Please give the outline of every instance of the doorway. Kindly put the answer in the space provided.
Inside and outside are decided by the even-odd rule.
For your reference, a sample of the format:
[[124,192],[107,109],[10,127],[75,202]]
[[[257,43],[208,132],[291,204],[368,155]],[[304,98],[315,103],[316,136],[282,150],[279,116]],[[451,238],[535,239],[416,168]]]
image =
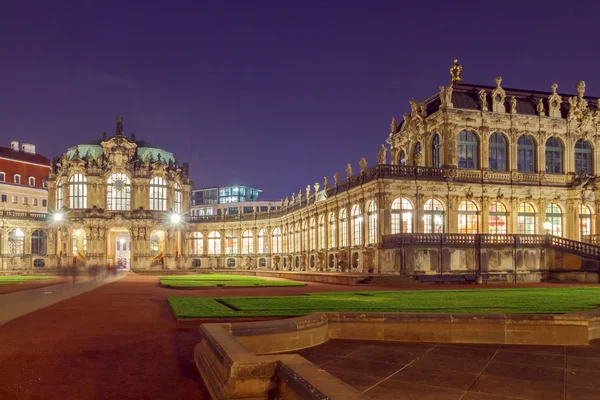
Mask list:
[[124,228],[113,228],[108,232],[107,239],[107,261],[109,266],[122,270],[129,270],[131,267],[131,238],[128,230]]

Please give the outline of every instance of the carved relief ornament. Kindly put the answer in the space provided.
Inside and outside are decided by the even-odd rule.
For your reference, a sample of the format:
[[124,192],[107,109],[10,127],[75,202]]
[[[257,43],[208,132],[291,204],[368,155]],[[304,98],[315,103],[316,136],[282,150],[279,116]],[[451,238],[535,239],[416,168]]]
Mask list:
[[505,113],[506,109],[505,108],[505,104],[506,94],[503,88],[501,87],[502,79],[501,77],[495,77],[496,88],[492,92],[492,111],[499,113]]

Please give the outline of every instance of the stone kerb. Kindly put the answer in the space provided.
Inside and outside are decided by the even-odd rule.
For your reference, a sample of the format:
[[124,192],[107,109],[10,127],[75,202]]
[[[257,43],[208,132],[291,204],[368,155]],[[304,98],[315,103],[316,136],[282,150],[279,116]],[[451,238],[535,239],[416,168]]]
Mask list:
[[299,355],[277,354],[311,347],[324,343],[330,338],[341,339],[459,343],[523,344],[536,345],[588,345],[590,340],[600,338],[600,311],[558,315],[447,314],[423,313],[313,313],[304,317],[270,321],[220,324],[205,324],[201,325],[202,340],[195,348],[196,364],[213,397],[219,399],[253,398],[258,399],[272,398],[275,392],[281,399],[337,398],[360,399],[365,398],[353,388],[322,370]]

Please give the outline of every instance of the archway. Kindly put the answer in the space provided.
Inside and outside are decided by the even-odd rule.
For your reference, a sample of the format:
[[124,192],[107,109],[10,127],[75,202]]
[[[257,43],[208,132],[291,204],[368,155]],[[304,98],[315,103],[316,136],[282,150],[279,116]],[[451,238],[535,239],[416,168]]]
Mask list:
[[107,244],[107,260],[108,266],[117,268],[123,270],[129,270],[131,267],[132,252],[131,251],[131,239],[129,231],[123,227],[114,227],[109,230],[106,236]]

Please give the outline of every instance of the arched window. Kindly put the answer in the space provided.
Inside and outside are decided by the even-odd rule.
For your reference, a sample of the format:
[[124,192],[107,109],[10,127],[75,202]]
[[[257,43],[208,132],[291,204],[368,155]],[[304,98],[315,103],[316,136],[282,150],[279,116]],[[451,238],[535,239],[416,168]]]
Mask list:
[[474,132],[470,131],[464,131],[464,130],[459,133],[458,140],[458,167],[466,169],[479,169],[478,154],[478,148],[479,146],[478,139]]
[[425,203],[424,208],[424,233],[444,233],[444,208],[442,204],[439,200],[435,199],[430,199]]
[[203,249],[204,243],[203,236],[201,232],[194,232],[191,234],[190,241],[190,255],[194,256],[203,254]]
[[506,139],[504,135],[496,132],[491,135],[489,139],[489,169],[495,171],[507,171],[507,143]]
[[231,232],[227,232],[225,237],[226,243],[226,254],[237,254],[238,252],[238,238]]
[[268,239],[265,233],[265,229],[260,229],[258,233],[257,239],[258,241],[258,253],[261,254],[265,254],[268,250]]
[[167,185],[166,180],[160,177],[154,177],[150,182],[150,190],[149,194],[150,206],[150,210],[165,211],[167,210]]
[[326,216],[322,215],[319,218],[319,227],[320,245],[320,249],[325,249],[326,247],[326,232],[325,217]]
[[478,212],[477,205],[473,201],[465,200],[460,203],[458,211],[458,233],[473,234],[478,234]]
[[302,235],[303,243],[301,251],[307,251],[309,250],[308,223],[309,222],[304,221],[302,227]]
[[14,256],[24,255],[24,240],[25,234],[20,228],[16,228],[9,231],[8,236],[8,254]]
[[280,254],[282,251],[282,240],[281,229],[277,227],[273,229],[272,234],[272,253],[276,254]]
[[551,228],[550,233],[555,236],[562,236],[562,212],[558,205],[554,204],[555,203],[550,203],[547,207],[546,211],[546,215],[547,221],[551,222]]
[[417,166],[417,161],[418,155],[420,155],[422,151],[422,146],[420,142],[417,142],[414,147],[413,149],[413,153],[412,157],[413,165]]
[[158,233],[155,231],[151,233],[149,242],[150,252],[150,256],[154,256],[158,255],[159,249],[159,237]]
[[361,246],[363,242],[362,238],[363,224],[363,218],[360,207],[359,205],[354,205],[351,210],[352,220],[352,229],[351,246]]
[[5,182],[6,180],[6,173],[4,172],[0,172],[0,182]]
[[337,244],[337,235],[336,218],[334,213],[330,213],[329,216],[329,233],[328,238],[329,244],[328,248],[332,249],[336,248]]
[[440,137],[438,133],[433,136],[432,143],[432,167],[436,168],[440,168],[441,166],[440,142]]
[[75,256],[85,256],[87,252],[87,237],[86,232],[82,229],[76,229],[78,230],[73,230],[72,235],[72,254]]
[[368,244],[375,244],[377,241],[377,209],[375,201],[371,201],[368,206]]
[[506,207],[501,202],[495,201],[490,205],[489,212],[489,218],[488,229],[490,234],[507,234],[507,223],[508,217]]
[[562,144],[558,138],[552,137],[546,141],[546,148],[545,152],[546,162],[546,173],[552,173],[559,174],[563,173],[562,161],[562,157],[563,149]]
[[83,209],[87,208],[87,181],[86,177],[82,174],[75,174],[70,177],[69,182],[69,203],[71,209]]
[[593,175],[592,166],[592,148],[589,142],[580,139],[576,142],[575,147],[575,173],[583,172],[587,175]]
[[346,209],[342,209],[340,212],[340,247],[347,247],[348,245],[348,217]]
[[216,231],[213,231],[209,233],[208,238],[208,254],[211,255],[220,255],[221,253],[221,238],[220,233]]
[[518,140],[518,171],[524,173],[532,173],[536,172],[536,148],[535,143],[532,137],[525,135],[521,135]]
[[518,220],[518,234],[525,234],[529,235],[536,234],[535,213],[533,206],[529,203],[522,203],[519,205]]
[[310,221],[310,251],[315,251],[317,246],[317,235],[316,224],[316,220],[313,216]]
[[173,188],[174,188],[173,207],[173,212],[177,214],[181,214],[182,212],[182,197],[181,186],[176,182],[175,181]]
[[413,217],[413,209],[412,205],[408,199],[402,198],[398,198],[393,201],[392,205],[391,216],[391,230],[392,234],[405,233],[412,233]]
[[31,254],[36,255],[47,255],[47,235],[46,231],[42,230],[36,230],[32,232],[31,241]]
[[107,210],[115,210],[122,211],[131,209],[131,184],[130,179],[126,174],[120,173],[115,173],[108,178],[107,185]]
[[288,240],[289,250],[290,253],[294,253],[295,251],[295,242],[294,229],[293,225],[290,225],[288,236]]
[[253,235],[251,231],[249,230],[245,230],[242,234],[242,254],[246,255],[249,254],[253,254],[254,251],[253,246]]
[[300,224],[298,222],[295,226],[295,241],[294,239],[295,245],[295,251],[297,252],[301,252],[302,250],[302,241]]
[[589,208],[582,204],[579,207],[579,240],[583,242],[586,238],[584,237],[591,235],[591,212]]
[[56,210],[58,211],[62,209],[63,207],[63,184],[62,180],[59,179],[57,183],[56,194]]
[[406,165],[406,154],[404,150],[403,149],[400,153],[399,160],[399,165]]

